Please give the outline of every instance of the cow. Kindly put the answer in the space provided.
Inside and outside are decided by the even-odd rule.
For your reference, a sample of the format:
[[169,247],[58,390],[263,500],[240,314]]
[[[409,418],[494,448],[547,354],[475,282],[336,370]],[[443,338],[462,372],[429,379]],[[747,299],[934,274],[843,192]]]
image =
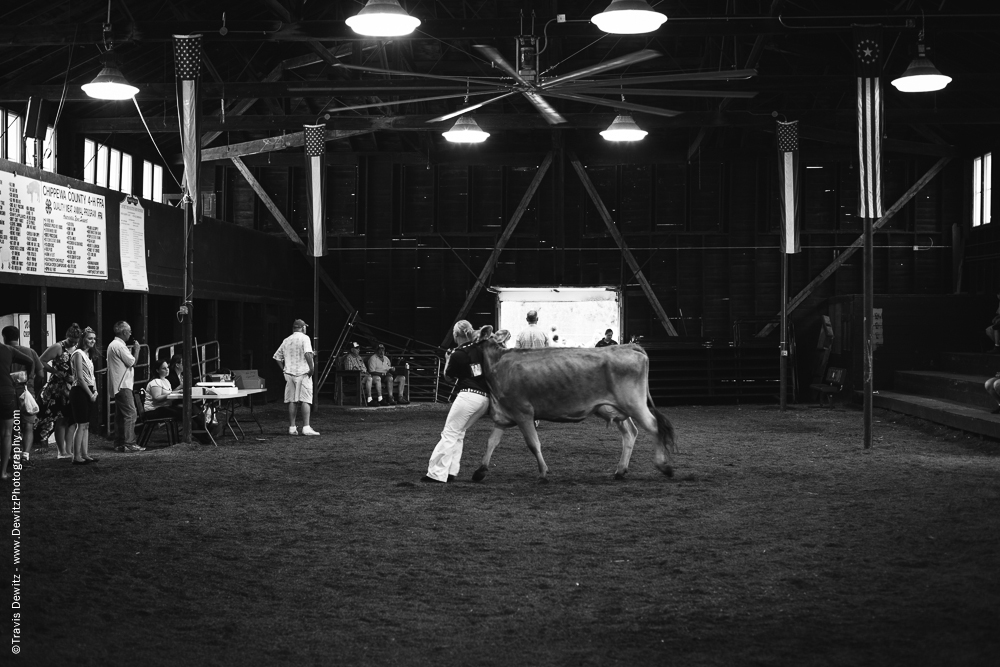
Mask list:
[[482,481],[488,471],[492,453],[499,443],[505,428],[518,425],[529,449],[537,459],[540,483],[547,481],[548,468],[542,456],[535,420],[578,423],[594,413],[609,423],[614,422],[622,435],[622,452],[614,477],[622,480],[626,474],[638,430],[636,424],[655,436],[654,451],[655,466],[668,477],[672,476],[671,456],[676,450],[673,426],[667,418],[655,408],[648,389],[649,359],[642,347],[633,344],[595,348],[549,348],[508,350],[494,340],[488,339],[478,344],[483,348],[483,372],[490,388],[490,414],[496,426],[490,437],[480,466],[473,475],[473,481]]

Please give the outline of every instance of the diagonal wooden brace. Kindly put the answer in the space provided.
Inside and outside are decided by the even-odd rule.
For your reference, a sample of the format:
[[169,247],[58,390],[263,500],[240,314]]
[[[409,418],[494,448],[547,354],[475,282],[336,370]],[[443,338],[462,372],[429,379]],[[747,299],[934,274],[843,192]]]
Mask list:
[[678,335],[647,279],[642,272],[641,268],[622,237],[596,189],[579,160],[574,154],[570,154],[570,162],[577,173],[587,192],[596,207],[611,235],[619,246],[626,261],[639,282],[655,313],[669,335],[674,336]]
[[[455,320],[460,320],[465,317],[478,295],[481,289],[486,283],[493,271],[503,249],[515,230],[520,220],[531,201],[553,161],[553,153],[549,152],[543,160],[503,233],[498,240],[494,249],[477,279],[475,284],[470,290]],[[452,339],[452,333],[450,329],[442,341],[441,348],[447,348]]]

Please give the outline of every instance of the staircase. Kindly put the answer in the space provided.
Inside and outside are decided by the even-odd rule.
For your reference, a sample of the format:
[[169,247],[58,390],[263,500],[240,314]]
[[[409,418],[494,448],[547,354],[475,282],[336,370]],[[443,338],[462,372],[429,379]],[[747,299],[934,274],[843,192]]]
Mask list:
[[1000,416],[989,412],[998,406],[984,391],[984,382],[1000,371],[1000,354],[946,352],[942,354],[939,369],[932,371],[897,371],[894,376],[894,387],[892,391],[880,390],[873,395],[873,406],[913,416],[968,432],[1000,439]]

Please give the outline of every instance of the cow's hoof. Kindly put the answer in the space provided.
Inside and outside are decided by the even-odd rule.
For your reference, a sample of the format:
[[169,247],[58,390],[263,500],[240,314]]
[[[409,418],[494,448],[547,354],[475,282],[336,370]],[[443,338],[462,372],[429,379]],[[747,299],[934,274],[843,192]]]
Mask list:
[[670,465],[663,467],[662,471],[665,476],[672,478],[674,473],[673,469]]
[[625,479],[625,477],[628,471],[626,470],[624,471],[615,473],[614,478],[616,480],[621,480]]
[[486,466],[482,466],[473,473],[472,480],[475,482],[479,482],[483,480],[488,472],[488,468]]
[[540,477],[538,481],[539,484],[548,484],[550,480],[546,477]]

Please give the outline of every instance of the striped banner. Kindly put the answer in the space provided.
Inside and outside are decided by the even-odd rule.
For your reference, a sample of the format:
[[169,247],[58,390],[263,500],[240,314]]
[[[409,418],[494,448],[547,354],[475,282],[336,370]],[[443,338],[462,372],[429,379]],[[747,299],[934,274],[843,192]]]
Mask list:
[[326,125],[304,125],[304,138],[305,166],[308,201],[308,248],[310,256],[319,257],[326,255],[326,239],[324,200],[325,153]]
[[882,215],[881,161],[882,125],[881,64],[881,25],[867,26],[854,25],[854,33],[856,46],[858,131],[859,169],[860,182],[859,195],[859,217],[879,219]]
[[777,143],[779,155],[779,195],[782,232],[781,237],[781,249],[785,254],[800,253],[799,214],[799,186],[798,121],[787,122],[777,121]]
[[199,194],[200,140],[198,126],[199,109],[198,104],[198,81],[200,77],[201,51],[201,35],[188,36],[174,35],[175,70],[179,86],[178,97],[178,109],[180,128],[182,156],[184,167],[183,185],[185,194],[190,196],[192,203],[193,222],[198,223],[200,207]]

